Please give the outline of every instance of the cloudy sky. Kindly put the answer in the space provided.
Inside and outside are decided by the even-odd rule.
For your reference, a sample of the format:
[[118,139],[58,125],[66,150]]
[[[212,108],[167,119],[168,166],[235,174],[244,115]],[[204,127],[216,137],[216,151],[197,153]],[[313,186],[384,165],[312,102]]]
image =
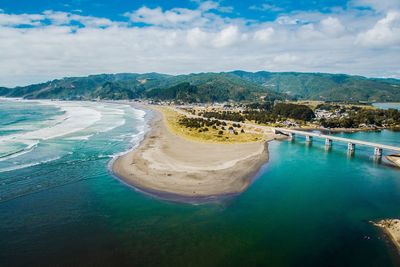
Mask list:
[[238,69],[252,71],[260,70],[345,73],[376,77],[400,77],[400,0],[286,0],[276,1],[254,0],[189,1],[171,0],[167,1],[101,0],[65,0],[61,1],[47,0],[0,0],[0,86],[24,85],[69,76],[79,76],[101,73],[136,72],[159,72],[172,74],[211,71],[218,72]]

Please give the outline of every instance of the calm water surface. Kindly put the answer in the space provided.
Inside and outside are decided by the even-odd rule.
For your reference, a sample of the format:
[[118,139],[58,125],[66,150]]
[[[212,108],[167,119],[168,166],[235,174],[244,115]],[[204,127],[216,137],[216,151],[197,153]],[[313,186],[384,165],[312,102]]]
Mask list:
[[[131,266],[399,266],[399,261],[395,250],[383,235],[367,222],[383,218],[400,218],[400,170],[389,166],[384,160],[381,164],[373,161],[371,148],[358,147],[355,156],[348,157],[345,144],[334,143],[332,151],[325,151],[322,141],[307,146],[300,137],[294,142],[270,142],[270,162],[264,166],[257,179],[246,192],[232,199],[201,205],[179,204],[154,199],[133,190],[111,177],[106,166],[113,156],[138,142],[145,126],[143,114],[125,105],[78,103],[68,106],[45,103],[1,101],[0,106],[0,148],[3,156],[0,161],[0,266],[54,266],[94,265]],[[87,108],[86,121],[91,124],[73,128],[77,131],[53,138],[47,131],[34,140],[21,134],[68,122],[64,117],[72,116],[74,109]],[[374,133],[341,134],[345,136],[400,146],[400,132],[383,131]],[[17,135],[13,142],[6,138],[11,135]],[[27,125],[21,120],[30,115]],[[29,110],[35,110],[36,114],[30,114]]]

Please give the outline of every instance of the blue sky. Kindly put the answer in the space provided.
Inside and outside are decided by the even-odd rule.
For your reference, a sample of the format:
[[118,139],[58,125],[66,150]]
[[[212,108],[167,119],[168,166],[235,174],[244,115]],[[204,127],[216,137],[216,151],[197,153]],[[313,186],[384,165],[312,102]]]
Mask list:
[[234,70],[239,69],[254,71],[260,70],[346,73],[377,77],[400,77],[400,0],[296,0],[268,1],[264,0],[184,1],[66,0],[62,1],[46,0],[1,0],[0,8],[0,85],[10,86],[21,85],[74,75],[78,76],[99,73],[134,72],[161,72],[174,74],[181,73]]
[[[139,1],[117,0],[103,0],[99,1],[85,0],[74,0],[62,1],[42,0],[39,5],[37,1],[29,0],[3,0],[1,4],[3,11],[7,13],[40,13],[45,10],[50,10],[80,13],[81,15],[108,18],[112,20],[124,20],[123,14],[129,11],[138,9],[144,6],[151,8],[161,7],[163,10],[167,10],[179,7],[180,8],[195,9],[198,5],[198,1],[180,1],[176,0],[170,1],[161,0],[155,1]],[[288,0],[274,1],[252,0],[246,1],[228,0],[218,2],[221,6],[225,7],[226,11],[213,10],[216,14],[220,14],[230,18],[245,18],[250,20],[265,21],[273,21],[281,14],[285,13],[305,11],[316,11],[328,14],[334,12],[333,10],[338,8],[347,9],[352,1],[344,0],[322,0],[318,1],[312,0]],[[368,6],[363,7],[368,9]]]
[[[168,1],[163,0],[151,1],[107,0],[96,1],[90,0],[71,0],[65,1],[41,0],[39,5],[36,0],[1,0],[2,9],[6,12],[17,13],[39,13],[44,10],[54,10],[72,12],[80,10],[83,15],[87,15],[101,17],[106,17],[115,20],[121,19],[122,15],[128,10],[134,10],[144,6],[153,8],[158,7],[165,9],[170,9],[178,7],[193,9],[197,7],[196,1],[180,1],[176,0]],[[253,0],[242,1],[234,0],[220,1],[221,5],[233,8],[233,12],[225,15],[232,17],[244,17],[252,19],[257,19],[268,20],[276,18],[277,14],[284,12],[316,10],[323,12],[331,12],[330,9],[337,7],[347,8],[349,1],[345,0],[296,0],[267,1]],[[274,7],[267,10],[264,8],[269,6]]]

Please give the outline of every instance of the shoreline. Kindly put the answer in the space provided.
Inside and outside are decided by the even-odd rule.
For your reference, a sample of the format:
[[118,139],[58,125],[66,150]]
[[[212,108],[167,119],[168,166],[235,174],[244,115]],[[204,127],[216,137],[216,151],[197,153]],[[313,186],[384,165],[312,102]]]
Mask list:
[[390,240],[391,242],[397,250],[400,256],[400,219],[385,219],[377,222],[371,222],[373,225],[381,229]]
[[137,146],[117,157],[110,164],[110,170],[114,176],[124,183],[144,193],[160,198],[174,201],[199,203],[236,195],[246,190],[256,177],[261,168],[269,159],[267,142],[258,142],[238,144],[214,144],[203,142],[195,142],[174,134],[169,130],[163,114],[159,111],[146,105],[130,103],[132,107],[152,112],[148,124],[149,130]]
[[390,154],[392,155],[388,155],[387,154],[386,159],[389,161],[393,164],[398,167],[400,167],[400,154]]

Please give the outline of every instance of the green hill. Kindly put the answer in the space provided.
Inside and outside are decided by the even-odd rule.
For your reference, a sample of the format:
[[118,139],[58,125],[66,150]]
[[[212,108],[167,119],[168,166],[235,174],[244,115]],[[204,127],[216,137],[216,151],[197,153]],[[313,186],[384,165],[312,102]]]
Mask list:
[[[159,88],[154,88],[145,95],[150,98],[169,99],[175,99],[194,102],[219,102],[231,100],[237,101],[250,100],[255,100],[261,97],[268,97],[274,99],[283,99],[287,97],[282,94],[277,93],[272,90],[266,89],[262,86],[234,76],[224,73],[202,73],[198,74],[180,75],[165,80],[160,84]],[[181,93],[186,95],[181,97]]]
[[11,89],[4,87],[0,87],[0,96],[2,96],[6,95],[10,93]]
[[253,73],[251,72],[235,71],[230,73],[233,75],[260,85],[268,89],[287,94],[304,99],[340,101],[368,101],[372,102],[379,101],[400,101],[400,80],[394,79],[384,79],[368,78],[360,76],[353,76],[342,74],[308,73],[299,73],[291,72],[275,73],[262,71]]
[[85,77],[73,77],[50,81],[45,83],[13,88],[4,94],[1,95],[12,97],[22,97],[30,99],[42,98],[43,99],[85,99],[92,98],[92,93],[110,83],[120,84],[121,83],[126,83],[133,87],[139,85],[143,79],[163,79],[169,76],[167,75],[149,73],[151,74],[110,74],[92,75]]
[[86,77],[80,77],[66,78],[28,86],[1,90],[0,95],[11,97],[21,97],[29,99],[65,99],[69,100],[84,99],[129,99],[148,98],[162,100],[178,100],[188,102],[209,102],[235,100],[235,101],[250,100],[255,100],[262,96],[274,99],[286,99],[285,95],[266,89],[261,85],[224,73],[206,73],[172,76],[163,74],[151,73],[146,74],[111,74],[93,75]]
[[133,99],[146,98],[162,100],[178,100],[188,102],[219,102],[231,100],[238,101],[254,101],[265,97],[269,99],[283,99],[292,98],[337,101],[400,101],[400,80],[371,78],[341,74],[309,73],[284,72],[276,73],[263,71],[257,72],[234,71],[225,73],[201,73],[175,76],[155,73],[139,74],[132,73],[92,75],[85,77],[71,77],[22,87],[8,88],[0,87],[0,95],[10,97],[21,97],[31,99],[66,99],[70,100],[79,99]]

